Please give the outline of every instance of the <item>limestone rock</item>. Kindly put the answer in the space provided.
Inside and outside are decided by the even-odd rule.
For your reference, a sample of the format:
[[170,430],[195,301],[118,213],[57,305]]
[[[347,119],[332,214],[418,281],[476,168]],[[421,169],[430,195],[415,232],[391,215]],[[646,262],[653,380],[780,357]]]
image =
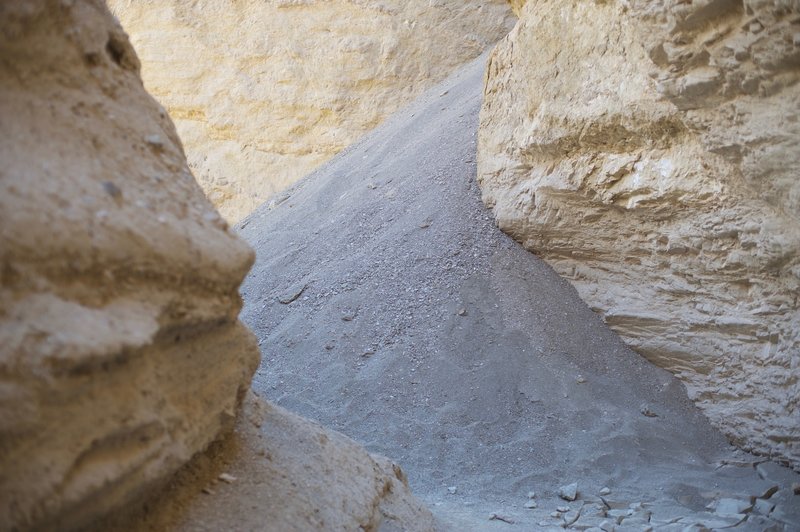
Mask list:
[[143,89],[138,60],[123,31],[100,0],[20,0],[0,5],[0,249],[0,529],[73,530],[151,490],[227,429],[260,358],[252,334],[236,320],[242,303],[237,289],[253,260],[252,250],[230,232],[191,175],[171,119]]
[[515,20],[506,0],[415,0],[249,1],[217,0],[199,3],[174,0],[110,0],[108,4],[121,21],[142,59],[145,87],[167,108],[186,147],[188,162],[207,194],[228,220],[237,221],[274,194],[320,165],[413,98],[507,34]]
[[626,341],[651,361],[676,373],[686,384],[689,394],[717,426],[742,447],[800,464],[800,382],[796,379],[800,357],[800,150],[800,49],[794,40],[800,15],[796,2],[646,0],[609,2],[529,0],[522,9],[520,22],[491,58],[479,133],[479,182],[501,228],[551,264]]

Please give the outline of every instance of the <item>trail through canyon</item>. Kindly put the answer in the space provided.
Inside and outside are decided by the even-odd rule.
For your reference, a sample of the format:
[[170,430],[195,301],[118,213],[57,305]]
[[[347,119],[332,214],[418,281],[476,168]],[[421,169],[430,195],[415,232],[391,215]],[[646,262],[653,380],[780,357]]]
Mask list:
[[[722,528],[762,530],[769,526],[800,527],[799,499],[790,489],[799,477],[788,470],[734,450],[690,403],[680,382],[627,348],[578,297],[574,289],[543,262],[499,231],[482,203],[475,179],[476,134],[485,56],[428,93],[304,180],[260,208],[240,225],[240,233],[257,251],[257,263],[242,288],[245,304],[243,319],[259,337],[264,359],[252,385],[257,394],[345,434],[402,465],[413,489],[444,522],[458,529],[538,529],[566,524],[583,529],[610,521],[626,525]],[[577,501],[559,499],[559,488],[577,482]]]

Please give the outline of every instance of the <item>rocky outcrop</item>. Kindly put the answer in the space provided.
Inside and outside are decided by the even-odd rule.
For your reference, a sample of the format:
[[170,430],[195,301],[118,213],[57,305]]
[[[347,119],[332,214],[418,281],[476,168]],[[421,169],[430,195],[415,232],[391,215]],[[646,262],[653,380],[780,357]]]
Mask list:
[[253,335],[237,321],[241,301],[237,289],[253,260],[253,252],[229,230],[191,175],[172,122],[142,87],[138,59],[123,32],[101,0],[24,0],[0,5],[0,200],[0,530],[73,529],[150,491],[232,425],[238,404],[260,359]]
[[800,125],[800,14],[796,2],[647,0],[611,2],[528,0],[518,25],[491,57],[479,136],[479,181],[500,227],[548,262],[575,286],[582,297],[631,345],[655,363],[676,373],[685,382],[690,395],[718,427],[744,448],[800,464],[800,309]]
[[235,222],[273,195],[326,161],[405,103],[504,36],[514,23],[507,0],[472,0],[452,2],[425,0],[244,1],[218,0],[208,2],[109,0],[109,5],[125,27],[142,60],[145,86],[167,108],[186,147],[189,164],[209,197],[225,217]]

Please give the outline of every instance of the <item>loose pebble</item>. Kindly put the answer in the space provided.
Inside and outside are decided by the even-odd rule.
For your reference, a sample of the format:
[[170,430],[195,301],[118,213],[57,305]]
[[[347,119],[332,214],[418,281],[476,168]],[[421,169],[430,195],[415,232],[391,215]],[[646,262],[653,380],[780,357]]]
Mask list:
[[577,499],[578,489],[577,483],[574,483],[560,487],[558,493],[559,497],[565,500],[569,501],[573,501]]

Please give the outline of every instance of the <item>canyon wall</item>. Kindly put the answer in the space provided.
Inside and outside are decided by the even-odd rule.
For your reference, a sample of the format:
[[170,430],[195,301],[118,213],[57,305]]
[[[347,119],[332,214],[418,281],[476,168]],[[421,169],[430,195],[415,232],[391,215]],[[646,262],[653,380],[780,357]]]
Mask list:
[[503,37],[516,21],[506,0],[300,0],[183,2],[176,0],[109,0],[109,6],[122,22],[141,58],[145,87],[163,104],[174,121],[185,146],[189,164],[208,196],[228,220],[236,222],[265,200],[333,156],[404,104]]
[[527,0],[519,24],[490,57],[479,135],[479,179],[487,205],[493,208],[499,226],[569,279],[581,295],[626,341],[651,361],[676,373],[685,383],[690,395],[716,425],[741,447],[800,466],[800,187],[800,4],[789,1],[743,0],[675,0],[595,1]]
[[[128,528],[142,501],[150,500],[172,475],[199,453],[230,430],[260,358],[254,336],[237,320],[241,304],[238,288],[254,259],[253,251],[228,228],[192,176],[173,124],[163,109],[144,90],[139,73],[139,61],[125,34],[101,0],[27,0],[0,3],[0,221],[0,528],[4,530],[82,530],[112,513],[126,518],[111,529]],[[238,523],[255,528],[272,521],[288,531],[339,525],[345,529],[434,529],[432,514],[411,495],[401,469],[384,458],[372,457],[356,443],[266,404],[251,401],[243,445],[258,446],[259,455],[236,463],[253,480],[240,488],[255,490],[222,505],[199,501],[181,519],[191,521],[209,507],[222,528]],[[179,508],[167,500],[150,507],[175,515]],[[186,489],[195,497],[202,486],[190,485]],[[246,505],[251,517],[233,513]],[[269,500],[253,510],[252,500]]]
[[123,31],[100,0],[27,0],[0,5],[0,161],[0,391],[0,529],[73,529],[150,491],[232,425],[237,407],[259,362],[254,336],[236,319],[242,303],[237,288],[253,262],[254,252],[228,229],[191,175],[174,128],[166,112],[143,90],[137,58]]

